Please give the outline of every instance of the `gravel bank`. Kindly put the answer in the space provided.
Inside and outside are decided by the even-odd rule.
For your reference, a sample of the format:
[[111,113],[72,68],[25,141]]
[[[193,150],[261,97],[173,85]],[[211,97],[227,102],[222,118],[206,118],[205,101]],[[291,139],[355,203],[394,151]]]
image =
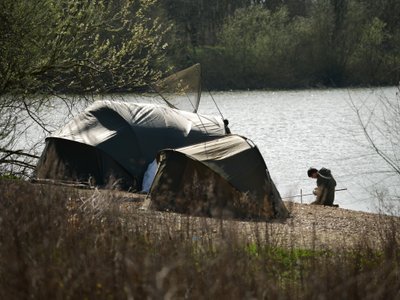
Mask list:
[[[362,245],[367,244],[371,247],[379,247],[381,242],[386,238],[388,232],[393,232],[393,225],[397,228],[394,232],[399,232],[400,226],[400,218],[377,214],[350,210],[334,207],[329,207],[289,202],[284,202],[290,213],[290,217],[283,220],[272,220],[265,222],[259,222],[235,220],[220,220],[216,219],[183,215],[170,212],[144,211],[138,209],[143,200],[136,199],[134,203],[123,203],[124,210],[133,215],[148,219],[146,223],[160,224],[161,228],[154,227],[154,231],[162,230],[166,225],[171,232],[193,236],[197,238],[221,237],[232,232],[240,232],[242,239],[267,241],[275,245],[320,249]],[[400,242],[398,233],[396,237]]]
[[68,187],[34,184],[25,182],[5,181],[1,180],[0,184],[6,187],[11,184],[16,185],[28,192],[32,189],[41,189],[41,193],[53,193],[58,190],[59,194],[64,195],[69,200],[83,202],[97,210],[104,204],[108,208],[110,203],[117,204],[121,212],[126,216],[125,221],[135,226],[140,226],[151,235],[156,238],[158,234],[165,234],[166,229],[169,234],[178,234],[187,238],[200,239],[209,238],[216,239],[225,238],[229,235],[236,239],[242,239],[246,242],[258,241],[270,243],[276,245],[319,249],[341,247],[366,243],[372,247],[379,247],[382,240],[391,238],[400,244],[400,218],[371,213],[355,211],[334,207],[328,207],[290,202],[284,202],[290,213],[290,217],[282,220],[272,220],[264,222],[224,219],[225,220],[191,216],[169,212],[150,211],[141,209],[146,195],[114,191],[98,190],[85,190]]

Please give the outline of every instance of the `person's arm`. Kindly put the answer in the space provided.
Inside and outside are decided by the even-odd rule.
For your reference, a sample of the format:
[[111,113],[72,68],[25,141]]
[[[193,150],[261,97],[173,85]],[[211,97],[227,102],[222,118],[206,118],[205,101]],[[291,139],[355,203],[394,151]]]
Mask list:
[[327,196],[328,189],[327,189],[325,185],[320,185],[319,187],[318,185],[318,190],[316,194],[316,199],[315,203],[323,205],[325,203]]

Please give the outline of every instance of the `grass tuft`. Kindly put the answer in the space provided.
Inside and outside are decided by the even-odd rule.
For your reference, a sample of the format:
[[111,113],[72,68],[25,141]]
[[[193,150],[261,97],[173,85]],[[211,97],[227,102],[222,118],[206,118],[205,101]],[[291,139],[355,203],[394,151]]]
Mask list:
[[260,222],[249,238],[221,219],[217,228],[206,218],[192,218],[183,215],[155,212],[127,211],[113,192],[81,191],[50,186],[32,185],[22,181],[0,181],[0,299],[161,299],[334,299],[395,299],[400,297],[400,255],[398,233],[400,226],[396,217],[389,223],[382,221],[380,247],[372,247],[361,235],[358,242],[347,247],[327,249],[299,248],[289,242],[287,248],[277,244],[274,232],[267,223]]

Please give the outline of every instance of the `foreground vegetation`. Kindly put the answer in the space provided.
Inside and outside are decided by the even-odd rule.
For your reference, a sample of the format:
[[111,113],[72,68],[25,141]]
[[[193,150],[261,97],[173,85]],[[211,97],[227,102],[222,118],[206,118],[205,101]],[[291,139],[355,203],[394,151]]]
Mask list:
[[348,247],[302,248],[288,245],[284,247],[275,243],[273,233],[268,231],[267,223],[259,223],[259,231],[265,231],[265,238],[251,239],[221,222],[217,235],[205,220],[200,230],[195,230],[190,218],[185,218],[178,231],[173,231],[166,219],[139,212],[128,214],[110,192],[105,198],[88,191],[86,199],[82,194],[48,186],[33,186],[25,182],[2,180],[0,184],[0,244],[0,298],[5,299],[110,299],[156,298],[181,299],[244,299],[248,298],[267,299],[393,299],[400,296],[400,247],[397,233],[400,226],[398,222],[391,222],[382,227],[381,240],[377,247],[369,246],[366,236],[360,236],[358,243]]

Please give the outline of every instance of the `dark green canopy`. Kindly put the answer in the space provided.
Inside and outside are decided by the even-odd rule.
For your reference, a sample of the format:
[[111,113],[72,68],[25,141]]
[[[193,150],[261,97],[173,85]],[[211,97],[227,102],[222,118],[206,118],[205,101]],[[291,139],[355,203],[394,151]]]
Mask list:
[[165,149],[158,154],[159,167],[150,192],[152,208],[163,210],[171,210],[185,213],[216,216],[227,214],[234,217],[264,218],[277,217],[286,217],[288,213],[282,201],[281,197],[270,176],[265,163],[257,147],[249,140],[238,135],[228,135],[217,139],[177,149]]
[[106,185],[110,179],[119,181],[120,186],[125,189],[132,188],[136,190],[140,190],[144,172],[149,164],[153,161],[160,150],[167,148],[177,148],[217,138],[225,135],[223,120],[158,105],[108,101],[97,101],[46,140],[46,146],[38,165],[36,174],[38,179],[53,179],[86,182],[90,179],[97,185]]

